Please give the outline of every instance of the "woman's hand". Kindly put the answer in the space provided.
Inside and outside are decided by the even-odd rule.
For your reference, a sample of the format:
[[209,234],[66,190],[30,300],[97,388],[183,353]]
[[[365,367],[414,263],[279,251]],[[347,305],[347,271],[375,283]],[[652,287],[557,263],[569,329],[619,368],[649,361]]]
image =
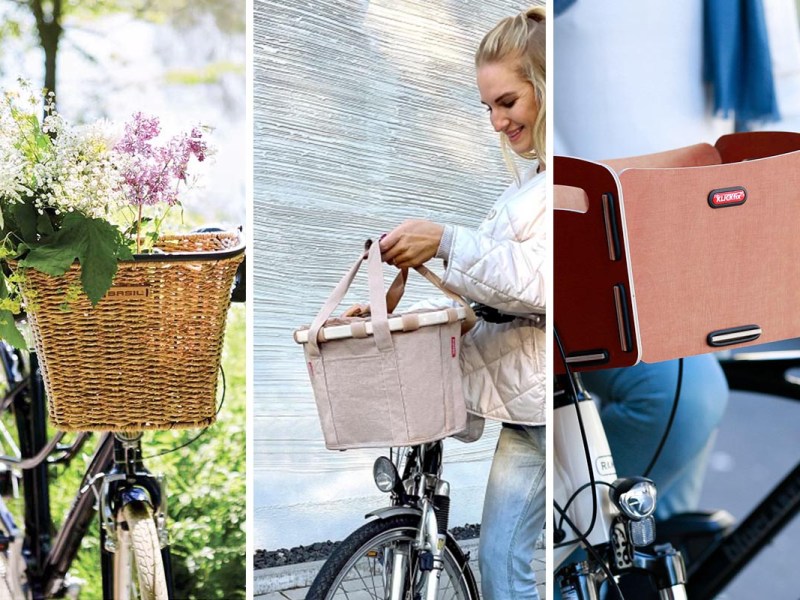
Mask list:
[[407,220],[383,237],[380,242],[382,260],[400,269],[417,267],[434,257],[438,249],[444,229],[442,225],[425,220]]
[[370,304],[355,304],[348,308],[342,315],[342,317],[357,317],[366,316],[370,314]]

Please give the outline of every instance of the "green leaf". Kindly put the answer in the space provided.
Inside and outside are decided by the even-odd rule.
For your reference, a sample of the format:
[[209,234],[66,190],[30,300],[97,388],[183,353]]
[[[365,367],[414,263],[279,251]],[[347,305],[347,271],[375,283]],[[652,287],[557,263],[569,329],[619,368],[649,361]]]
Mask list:
[[52,222],[50,218],[47,214],[43,214],[38,216],[37,225],[37,230],[41,235],[48,236],[53,234],[55,230],[54,230]]
[[97,219],[87,219],[84,223],[83,227],[86,243],[79,257],[81,268],[81,279],[83,287],[93,305],[100,301],[111,286],[117,270],[117,258],[126,246],[120,244],[121,237],[117,229],[103,220]]
[[7,310],[0,310],[0,337],[18,349],[27,349],[27,343],[17,327],[12,313]]
[[26,257],[20,261],[20,266],[32,268],[49,275],[58,277],[64,274],[81,254],[86,243],[79,224],[73,222],[68,226],[65,218],[64,227],[41,244],[29,244],[31,248]]
[[36,232],[38,216],[38,212],[31,202],[24,202],[11,205],[11,213],[23,240],[27,242],[36,242]]
[[127,243],[127,241],[123,238],[118,250],[117,256],[118,260],[132,260],[134,256],[133,252]]
[[82,287],[93,305],[97,304],[111,286],[117,270],[117,260],[128,259],[132,256],[125,239],[115,227],[104,220],[89,218],[79,213],[69,213],[64,219],[61,229],[43,243],[33,247],[24,260],[20,261],[20,266],[33,268],[53,276],[62,276],[76,259],[80,262]]

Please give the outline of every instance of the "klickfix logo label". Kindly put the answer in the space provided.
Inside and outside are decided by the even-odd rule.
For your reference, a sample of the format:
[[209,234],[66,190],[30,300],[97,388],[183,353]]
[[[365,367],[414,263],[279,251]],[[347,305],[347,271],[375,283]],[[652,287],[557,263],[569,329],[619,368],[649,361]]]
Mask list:
[[747,193],[744,187],[733,187],[722,189],[714,190],[709,193],[708,200],[709,205],[713,208],[719,208],[744,204],[747,199]]

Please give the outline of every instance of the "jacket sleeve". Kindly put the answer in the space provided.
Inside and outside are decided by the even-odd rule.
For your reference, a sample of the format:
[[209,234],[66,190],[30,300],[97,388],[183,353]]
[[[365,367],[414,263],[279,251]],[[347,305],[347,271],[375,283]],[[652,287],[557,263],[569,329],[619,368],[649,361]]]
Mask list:
[[445,274],[443,280],[446,287],[474,301],[491,306],[504,313],[524,316],[545,313],[547,270],[546,259],[545,204],[543,195],[526,205],[530,215],[511,219],[516,229],[514,238],[499,240],[491,237],[491,228],[483,226],[477,230],[455,226],[452,244]]

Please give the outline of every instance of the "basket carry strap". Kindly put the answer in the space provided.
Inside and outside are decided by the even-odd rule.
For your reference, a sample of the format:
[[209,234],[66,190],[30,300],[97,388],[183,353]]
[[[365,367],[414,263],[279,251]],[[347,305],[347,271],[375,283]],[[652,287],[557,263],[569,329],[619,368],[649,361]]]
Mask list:
[[446,296],[463,306],[466,310],[467,315],[461,326],[461,334],[464,335],[475,325],[477,318],[471,306],[459,295],[446,288],[440,278],[423,265],[419,265],[415,270],[440,290]]
[[379,243],[373,243],[369,250],[368,269],[369,297],[372,317],[373,337],[382,357],[381,367],[383,382],[383,388],[382,393],[388,402],[390,427],[393,439],[403,439],[408,437],[409,433],[397,356],[388,323],[387,299],[384,291],[383,268]]
[[[383,351],[394,349],[388,324],[387,301],[384,295],[380,251],[378,244],[373,244],[369,252],[368,268],[369,280],[369,297],[372,316],[373,336],[378,347]],[[322,307],[310,326],[308,332],[309,354],[317,359],[320,355],[319,346],[319,333],[325,323],[343,299],[361,266],[364,259],[362,255],[354,264],[348,272],[344,275]]]
[[[446,288],[440,278],[426,267],[423,264],[414,269],[436,287],[446,296],[459,304],[465,308],[467,313],[466,319],[462,322],[461,333],[463,335],[469,331],[474,325],[477,319],[473,310],[469,304],[459,295]],[[405,285],[407,281],[407,269],[401,269],[392,284],[386,295],[388,313],[392,313],[401,300],[405,290]]]

